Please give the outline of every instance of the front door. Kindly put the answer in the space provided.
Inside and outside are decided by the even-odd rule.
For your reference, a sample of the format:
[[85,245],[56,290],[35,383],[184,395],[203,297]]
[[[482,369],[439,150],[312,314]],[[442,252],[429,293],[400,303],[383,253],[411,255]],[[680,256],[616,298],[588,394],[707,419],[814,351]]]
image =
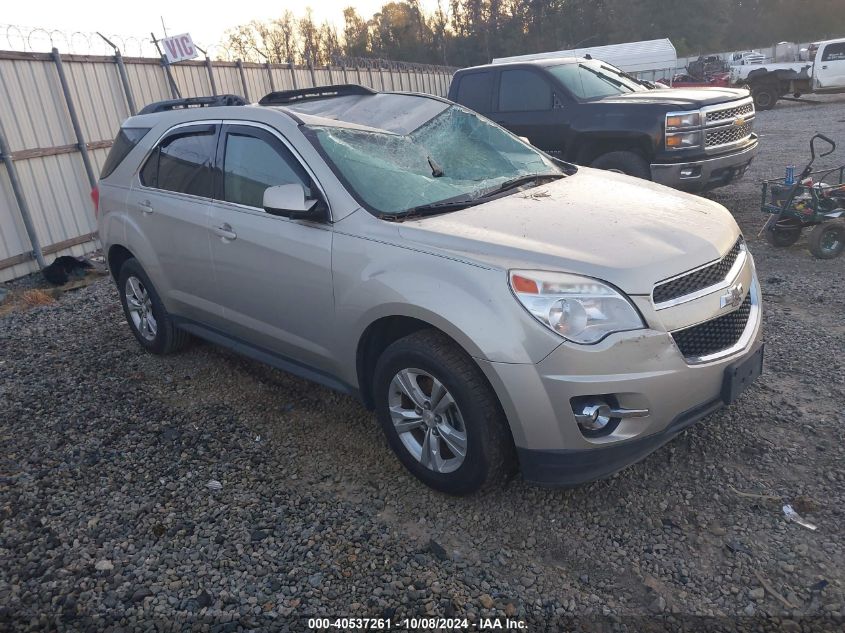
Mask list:
[[814,89],[819,92],[828,91],[845,91],[845,42],[837,42],[825,45],[823,49],[818,52],[814,65]]
[[556,94],[550,81],[539,72],[532,69],[503,70],[500,74],[496,112],[493,118],[501,125],[519,136],[525,137],[536,147],[558,158],[565,156],[566,135],[569,127],[567,123],[563,104]]
[[218,163],[221,173],[220,185],[210,215],[211,248],[217,287],[216,300],[223,308],[228,333],[246,342],[318,369],[330,370],[332,361],[327,347],[332,335],[334,308],[331,267],[332,230],[329,223],[295,220],[266,213],[262,207],[263,192],[270,186],[298,183],[305,187],[310,199],[320,195],[308,173],[284,142],[274,133],[265,128],[248,125],[223,125],[218,150]]

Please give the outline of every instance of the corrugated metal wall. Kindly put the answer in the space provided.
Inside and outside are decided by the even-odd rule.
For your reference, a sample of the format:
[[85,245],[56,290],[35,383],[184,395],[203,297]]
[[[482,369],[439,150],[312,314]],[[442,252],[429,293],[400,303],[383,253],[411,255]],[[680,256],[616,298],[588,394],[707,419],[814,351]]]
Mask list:
[[[5,136],[11,160],[32,218],[34,229],[48,263],[58,254],[82,255],[96,246],[96,223],[90,198],[90,188],[79,145],[84,142],[94,171],[98,175],[120,123],[131,114],[114,57],[66,55],[62,59],[70,96],[78,116],[81,139],[76,138],[54,58],[49,54],[0,51],[0,135]],[[387,67],[313,68],[250,63],[212,62],[212,71],[217,94],[237,94],[254,101],[271,91],[343,83],[358,83],[380,90],[400,90],[424,92],[446,96],[452,72],[446,68],[391,64]],[[37,270],[32,244],[26,230],[7,169],[0,167],[0,282]],[[157,59],[124,58],[128,85],[137,108],[173,96],[165,70]],[[171,67],[172,77],[183,97],[210,95],[214,92],[206,62],[190,61]]]

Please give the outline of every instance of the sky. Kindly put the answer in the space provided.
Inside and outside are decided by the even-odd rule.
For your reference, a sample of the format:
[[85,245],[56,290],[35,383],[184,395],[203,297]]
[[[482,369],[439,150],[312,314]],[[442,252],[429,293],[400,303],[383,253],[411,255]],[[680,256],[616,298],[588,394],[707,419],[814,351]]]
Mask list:
[[[279,16],[288,8],[299,17],[310,4],[316,22],[332,21],[339,26],[343,24],[342,11],[347,6],[354,6],[361,15],[368,18],[389,0],[302,0],[295,2],[288,0],[251,0],[191,2],[176,0],[145,0],[141,2],[130,2],[115,0],[38,0],[24,1],[4,0],[0,18],[0,28],[8,24],[66,31],[100,32],[124,36],[147,37],[151,31],[162,34],[161,15],[170,35],[189,32],[198,44],[208,46],[219,43],[226,29],[257,19],[268,19]],[[421,0],[421,6],[429,12],[436,8],[437,0]]]

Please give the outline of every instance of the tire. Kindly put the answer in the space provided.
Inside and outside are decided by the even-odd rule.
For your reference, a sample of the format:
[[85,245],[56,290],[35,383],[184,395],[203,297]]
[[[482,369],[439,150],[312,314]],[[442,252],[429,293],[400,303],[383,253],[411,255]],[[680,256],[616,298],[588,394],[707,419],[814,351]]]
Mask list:
[[149,278],[137,260],[132,257],[123,263],[118,276],[117,285],[125,317],[135,338],[146,351],[159,355],[174,353],[184,348],[190,340],[190,335],[176,327]]
[[[422,482],[435,490],[454,495],[466,495],[483,488],[498,486],[515,472],[516,459],[510,430],[495,394],[475,362],[446,336],[434,330],[422,330],[394,342],[381,355],[376,365],[374,379],[374,393],[377,416],[391,448],[405,467]],[[400,435],[391,412],[391,406],[401,424],[409,425]],[[438,383],[446,390],[445,396],[436,405]],[[408,396],[409,392],[416,394],[416,401]],[[426,450],[433,445],[436,451]]]
[[627,175],[647,180],[651,180],[651,171],[648,162],[640,155],[631,151],[614,151],[602,155],[597,158],[591,163],[591,167],[623,173]]
[[773,246],[778,247],[787,247],[796,243],[802,232],[802,226],[800,222],[787,220],[776,224],[772,227],[764,231],[764,235],[767,242]]
[[758,84],[752,86],[752,95],[756,110],[770,110],[775,106],[780,96],[777,87],[771,84]]
[[820,259],[832,259],[838,257],[845,249],[845,224],[838,222],[826,222],[816,226],[810,234],[808,242],[808,247],[811,253],[816,257]]

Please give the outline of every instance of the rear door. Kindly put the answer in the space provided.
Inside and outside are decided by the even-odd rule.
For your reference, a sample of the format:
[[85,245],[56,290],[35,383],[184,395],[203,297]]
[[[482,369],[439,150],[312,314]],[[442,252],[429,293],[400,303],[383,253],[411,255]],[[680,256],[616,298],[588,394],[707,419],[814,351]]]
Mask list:
[[550,80],[541,72],[530,68],[502,69],[499,78],[494,119],[503,126],[518,135],[525,137],[536,147],[556,157],[564,156],[568,128],[563,102],[557,94]]
[[223,125],[218,148],[218,167],[222,176],[210,216],[210,230],[216,285],[215,301],[223,307],[227,332],[248,343],[320,369],[331,369],[331,361],[327,346],[333,331],[334,306],[331,267],[332,230],[330,223],[295,220],[266,213],[262,207],[263,192],[270,186],[298,183],[305,187],[308,199],[322,196],[313,178],[280,135],[263,125]]
[[832,91],[845,89],[845,41],[826,44],[817,54],[814,69],[814,89],[821,92],[828,90]]
[[128,194],[127,206],[136,231],[128,236],[130,250],[138,256],[169,310],[176,315],[205,322],[218,322],[220,311],[211,300],[214,284],[208,230],[209,209],[213,194],[214,176],[213,166],[220,125],[212,122],[177,126],[168,131],[160,140],[145,160]]

